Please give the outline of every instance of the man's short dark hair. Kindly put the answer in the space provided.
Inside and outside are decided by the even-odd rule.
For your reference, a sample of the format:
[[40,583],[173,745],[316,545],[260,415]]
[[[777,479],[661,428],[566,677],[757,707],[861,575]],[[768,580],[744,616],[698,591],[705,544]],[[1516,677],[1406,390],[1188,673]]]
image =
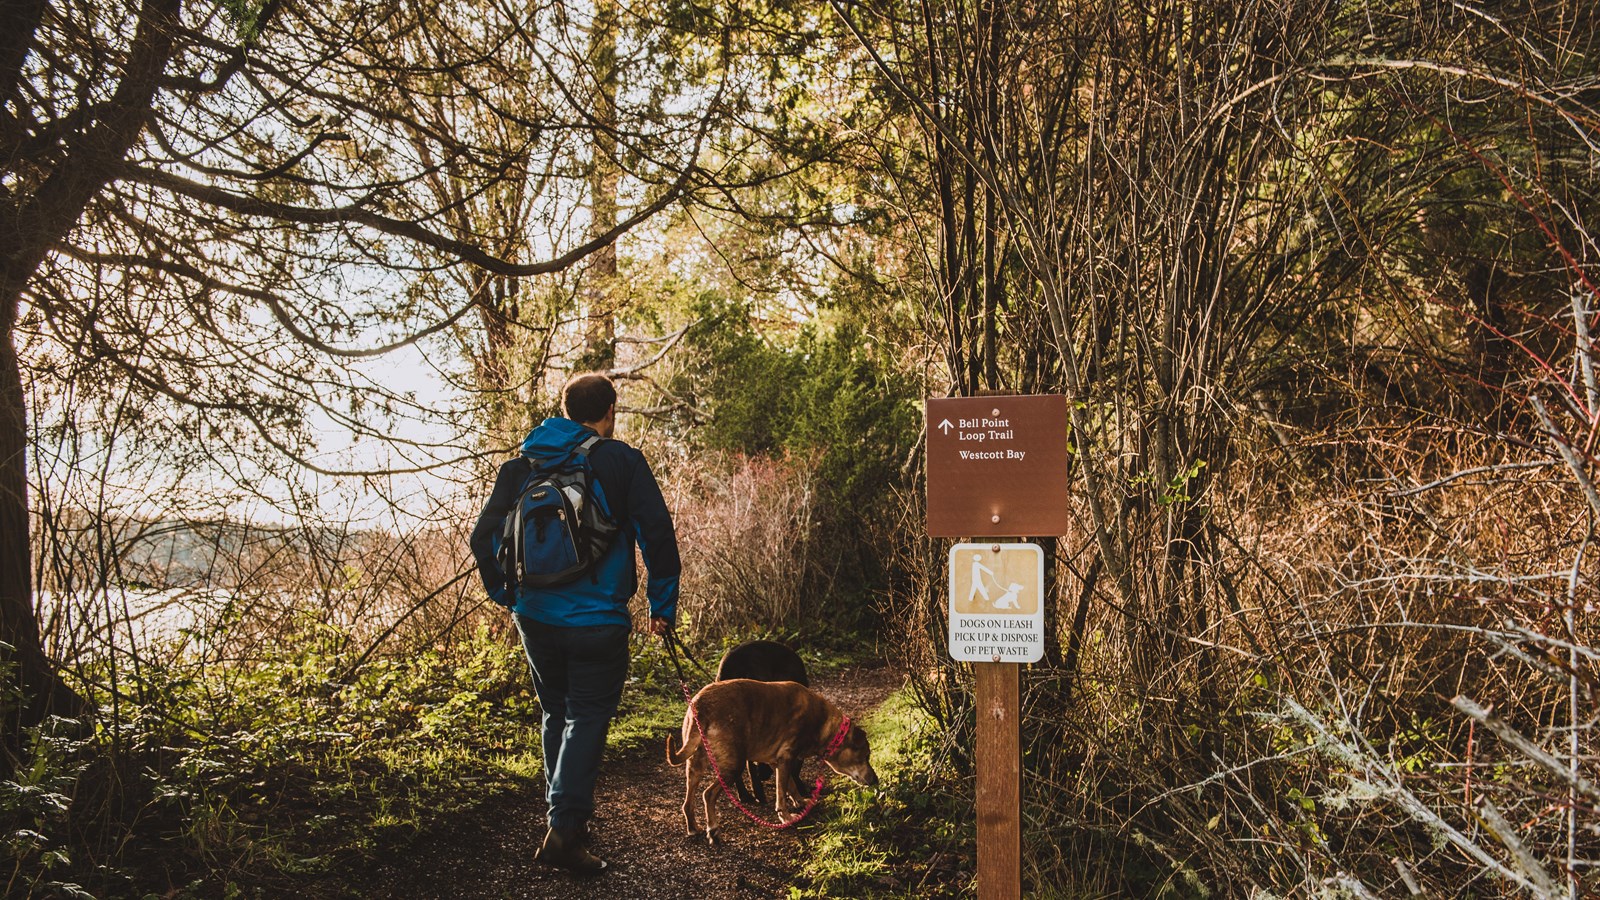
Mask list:
[[591,372],[574,375],[563,388],[563,407],[567,418],[583,423],[599,422],[616,402],[617,394],[613,382],[603,374]]

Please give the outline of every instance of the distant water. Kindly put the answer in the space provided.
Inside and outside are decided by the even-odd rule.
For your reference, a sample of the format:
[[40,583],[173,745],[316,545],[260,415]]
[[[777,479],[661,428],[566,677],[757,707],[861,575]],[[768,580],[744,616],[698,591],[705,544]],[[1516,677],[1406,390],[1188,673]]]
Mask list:
[[224,624],[233,596],[212,590],[188,588],[155,589],[151,588],[113,587],[102,593],[59,596],[50,592],[41,593],[37,599],[40,621],[49,643],[77,652],[112,647],[121,650],[146,649],[162,645],[207,643],[211,634]]

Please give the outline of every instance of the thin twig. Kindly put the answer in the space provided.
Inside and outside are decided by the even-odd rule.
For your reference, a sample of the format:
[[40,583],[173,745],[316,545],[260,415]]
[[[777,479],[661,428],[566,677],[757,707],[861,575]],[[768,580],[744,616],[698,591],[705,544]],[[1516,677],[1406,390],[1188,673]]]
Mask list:
[[1470,698],[1458,694],[1451,702],[1454,707],[1491,731],[1502,740],[1516,748],[1526,756],[1592,800],[1600,803],[1600,788],[1562,762]]

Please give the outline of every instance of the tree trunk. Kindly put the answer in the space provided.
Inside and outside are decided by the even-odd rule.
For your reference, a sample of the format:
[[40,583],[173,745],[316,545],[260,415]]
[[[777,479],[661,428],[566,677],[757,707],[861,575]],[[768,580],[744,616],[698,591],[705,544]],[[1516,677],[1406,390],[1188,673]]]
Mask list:
[[79,717],[87,710],[86,702],[62,682],[43,652],[40,632],[33,607],[26,452],[26,408],[20,365],[10,333],[0,343],[0,672],[0,702],[1,728],[0,777],[10,777],[22,745],[22,729],[40,723],[48,715]]
[[[592,115],[594,126],[591,166],[588,179],[590,198],[590,240],[616,227],[618,214],[619,167],[616,160],[617,141],[613,131],[617,119],[614,106],[616,97],[617,11],[615,0],[596,0],[590,35],[589,59],[595,88]],[[584,367],[597,370],[609,369],[615,365],[615,299],[612,295],[616,283],[617,267],[617,246],[613,243],[596,251],[591,258],[583,292],[587,318],[585,340]]]
[[[79,220],[87,206],[108,182],[142,132],[161,78],[174,50],[181,0],[143,0],[116,92],[96,115],[86,116],[76,131],[63,137],[55,165],[36,191],[0,208],[0,384],[0,642],[0,726],[5,732],[0,738],[0,771],[7,775],[21,746],[22,730],[52,714],[76,717],[87,711],[88,704],[62,682],[45,655],[33,607],[26,447],[28,442],[26,396],[14,338],[22,294],[44,260]],[[18,79],[29,48],[9,38],[0,42],[0,59],[7,67],[0,77]],[[0,21],[37,25],[37,3],[8,6]]]

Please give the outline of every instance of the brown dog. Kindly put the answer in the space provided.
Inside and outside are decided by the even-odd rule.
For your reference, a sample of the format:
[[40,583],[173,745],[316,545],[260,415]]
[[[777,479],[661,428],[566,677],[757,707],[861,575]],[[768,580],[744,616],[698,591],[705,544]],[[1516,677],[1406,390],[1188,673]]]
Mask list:
[[[869,787],[878,781],[870,763],[870,748],[864,731],[854,722],[843,728],[845,717],[832,703],[810,689],[795,682],[762,682],[744,678],[710,683],[693,698],[682,727],[682,747],[675,749],[671,735],[667,741],[668,762],[675,766],[687,763],[683,811],[688,835],[697,834],[694,810],[695,791],[700,791],[707,842],[715,845],[719,813],[716,796],[722,791],[701,741],[701,730],[724,780],[735,778],[748,761],[770,763],[778,773],[777,808],[782,813],[784,795],[801,796],[798,785],[787,784],[790,761],[817,755],[833,770]],[[829,755],[827,751],[843,729],[844,734],[836,749]]]
[[[794,650],[779,642],[767,640],[753,640],[734,647],[724,655],[718,667],[715,680],[720,681],[744,678],[770,682],[790,681],[809,686],[808,672],[802,659]],[[767,803],[762,783],[773,776],[772,768],[751,760],[747,768],[751,787],[746,788],[744,778],[735,774],[726,776],[733,784],[743,802],[754,805]],[[791,762],[787,776],[790,784],[799,784],[801,760],[797,758]],[[790,809],[799,809],[801,805],[799,798],[790,797],[787,804]]]

